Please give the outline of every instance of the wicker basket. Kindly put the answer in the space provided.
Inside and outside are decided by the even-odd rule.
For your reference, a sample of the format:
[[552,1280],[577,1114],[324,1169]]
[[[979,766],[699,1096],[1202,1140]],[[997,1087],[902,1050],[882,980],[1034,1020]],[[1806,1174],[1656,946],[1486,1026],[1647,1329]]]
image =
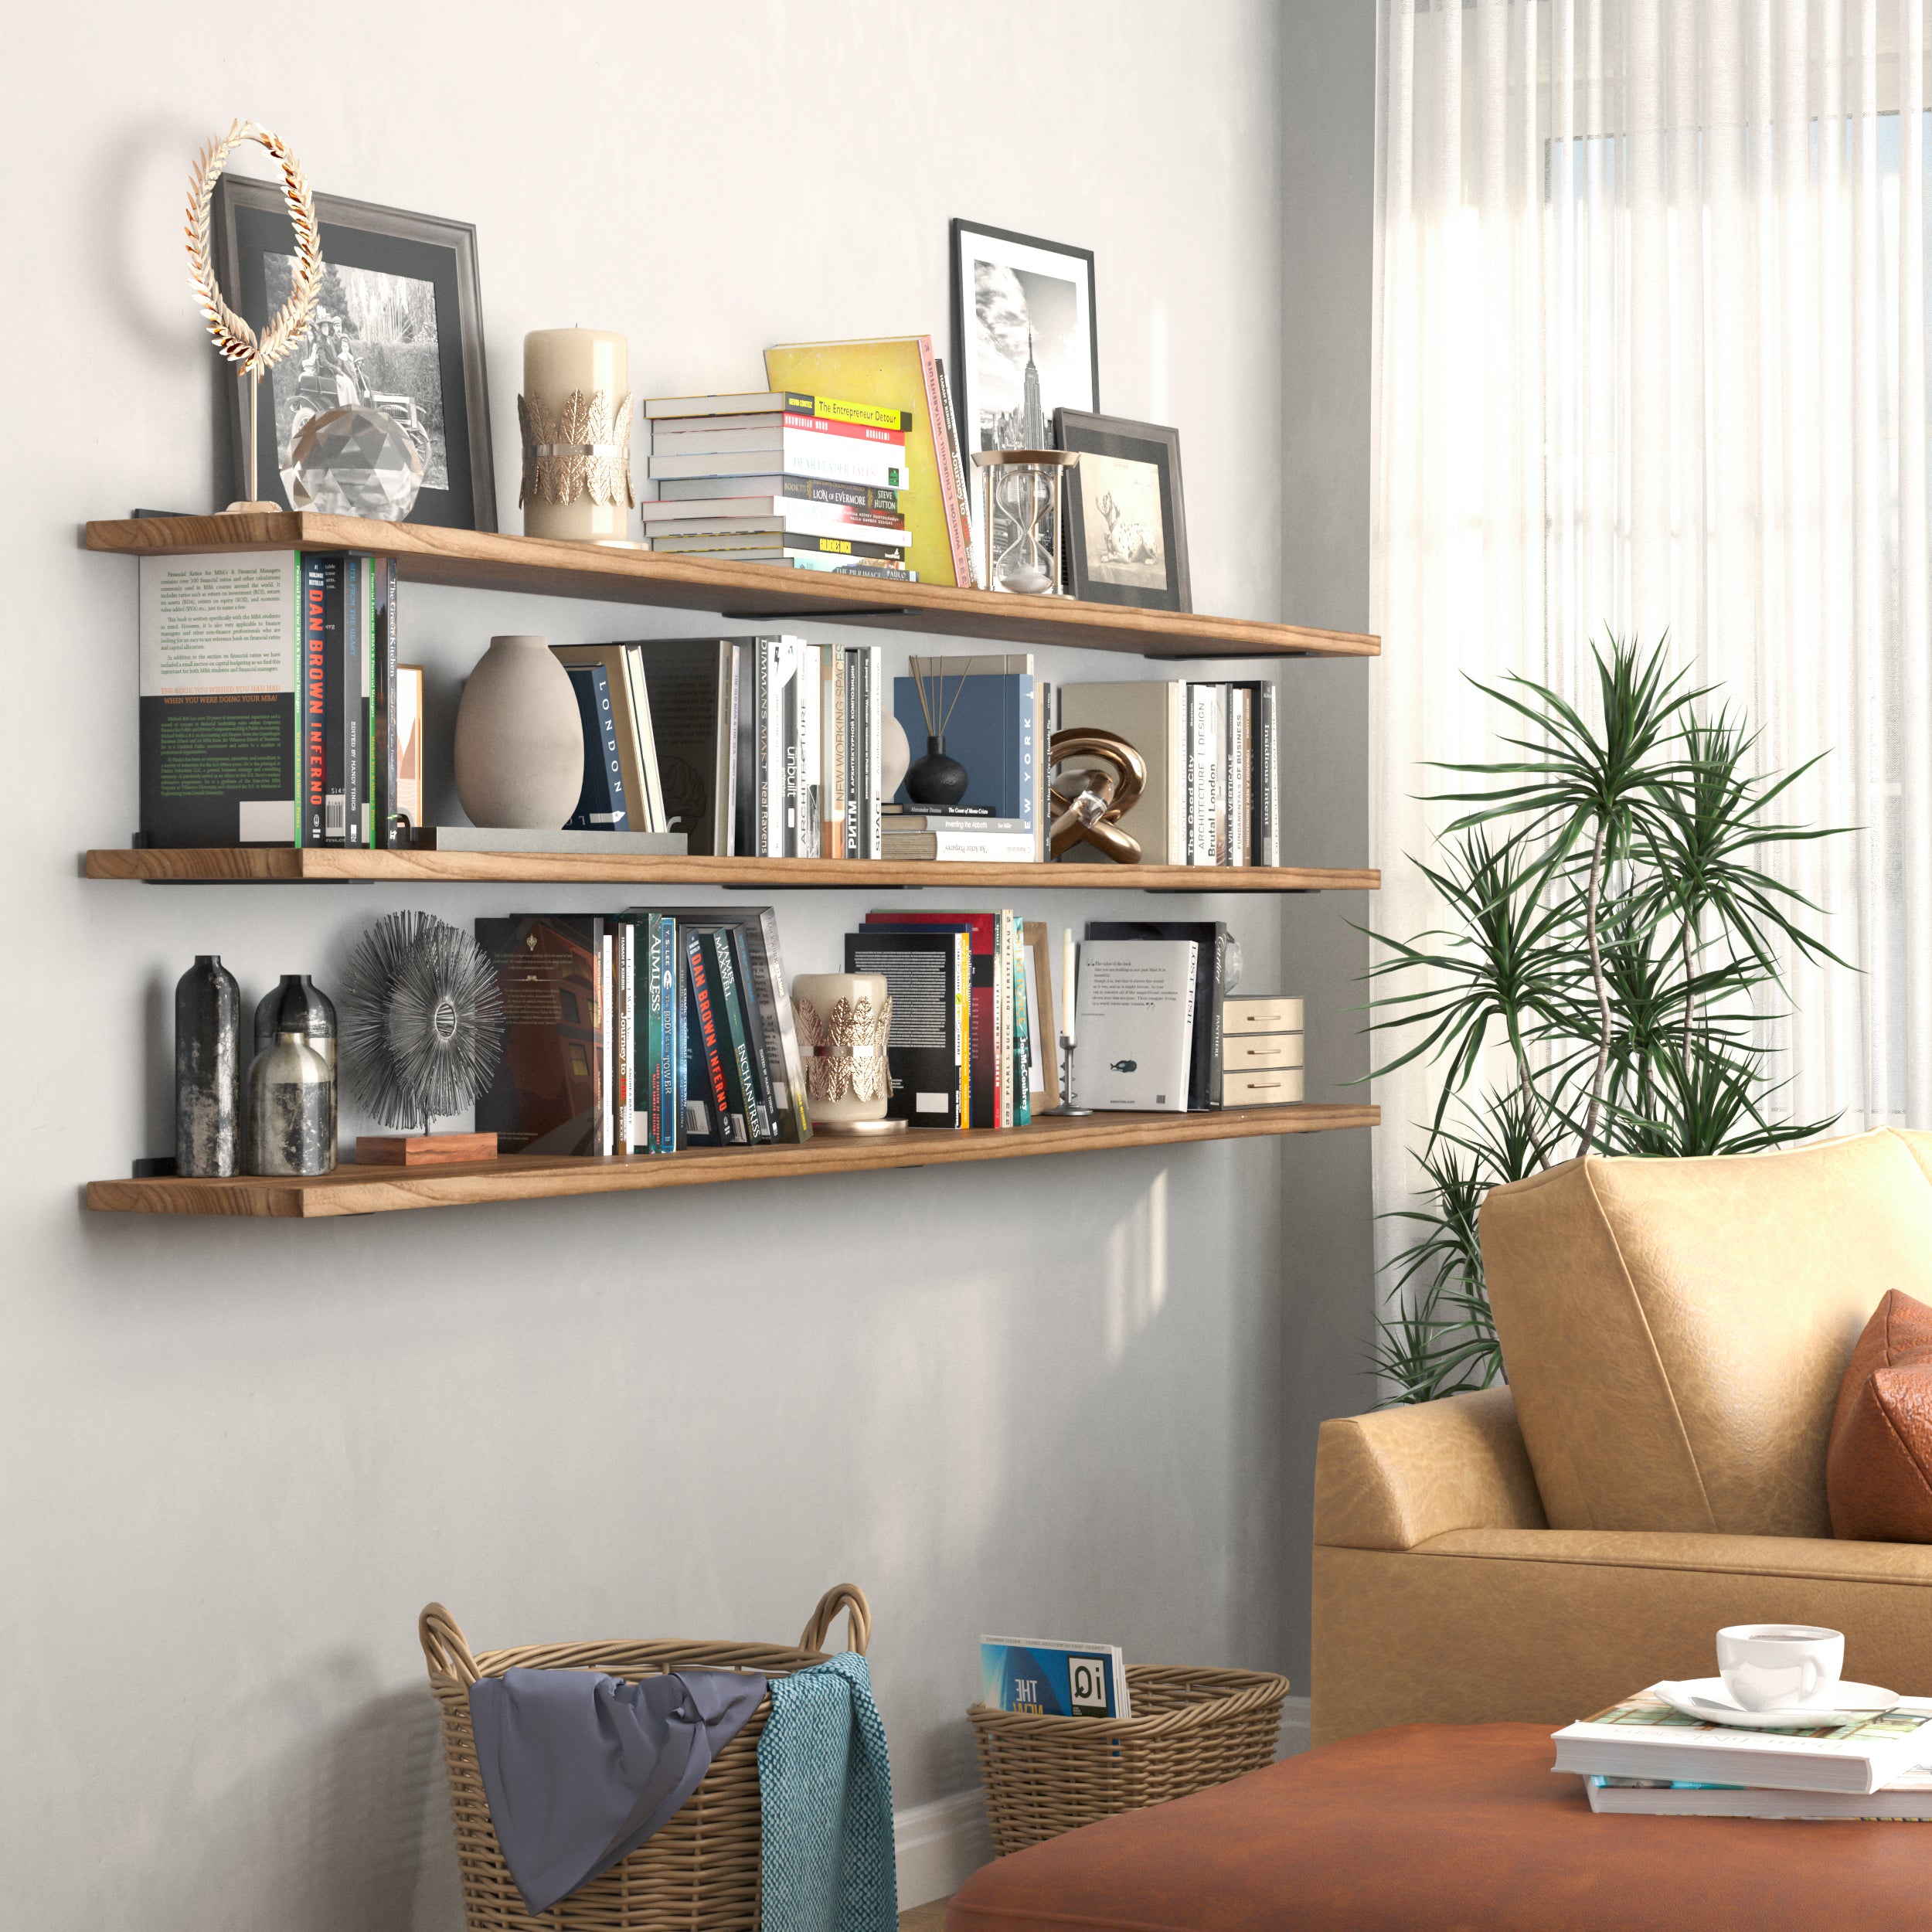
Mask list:
[[1134,1716],[1124,1719],[1071,1718],[1002,1713],[981,1703],[970,1709],[995,1849],[1003,1856],[1111,1815],[1155,1804],[1227,1781],[1274,1761],[1287,1679],[1276,1675],[1251,1672],[1129,1666],[1127,1673]]
[[770,1710],[769,1697],[720,1753],[685,1805],[645,1844],[536,1919],[526,1913],[493,1830],[478,1764],[468,1692],[474,1680],[516,1667],[598,1670],[629,1681],[683,1667],[752,1669],[775,1678],[825,1659],[825,1638],[839,1612],[847,1614],[849,1648],[863,1654],[870,1638],[870,1612],[865,1595],[855,1584],[840,1584],[821,1598],[795,1647],[681,1641],[601,1641],[530,1646],[474,1654],[452,1615],[439,1604],[428,1604],[419,1619],[419,1634],[443,1717],[444,1747],[464,1903],[470,1932],[535,1932],[544,1927],[577,1932],[755,1932],[758,1924],[762,1820],[756,1753]]

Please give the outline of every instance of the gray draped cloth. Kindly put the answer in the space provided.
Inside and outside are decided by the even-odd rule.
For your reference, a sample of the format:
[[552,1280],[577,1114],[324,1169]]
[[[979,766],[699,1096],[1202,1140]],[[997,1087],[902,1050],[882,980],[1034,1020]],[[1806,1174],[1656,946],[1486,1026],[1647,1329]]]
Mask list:
[[472,1683],[469,1702],[481,1774],[493,1825],[512,1875],[531,1913],[537,1915],[615,1863],[651,1837],[686,1801],[716,1755],[752,1716],[766,1693],[766,1679],[760,1673],[693,1669],[648,1677],[634,1684],[594,1671],[517,1668]]

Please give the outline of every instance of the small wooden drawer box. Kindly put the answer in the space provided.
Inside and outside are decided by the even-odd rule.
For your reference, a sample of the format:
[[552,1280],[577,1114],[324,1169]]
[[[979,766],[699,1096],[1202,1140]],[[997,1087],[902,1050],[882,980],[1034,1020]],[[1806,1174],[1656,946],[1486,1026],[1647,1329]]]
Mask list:
[[1303,1098],[1303,1074],[1300,1068],[1285,1067],[1241,1073],[1226,1071],[1223,1080],[1223,1104],[1227,1108],[1299,1103]]
[[1224,1036],[1236,1034],[1299,1032],[1304,1029],[1304,1000],[1277,996],[1232,995],[1224,1000],[1223,1019]]
[[1226,1074],[1277,1068],[1300,1068],[1304,1065],[1302,1033],[1223,1035],[1223,1067]]

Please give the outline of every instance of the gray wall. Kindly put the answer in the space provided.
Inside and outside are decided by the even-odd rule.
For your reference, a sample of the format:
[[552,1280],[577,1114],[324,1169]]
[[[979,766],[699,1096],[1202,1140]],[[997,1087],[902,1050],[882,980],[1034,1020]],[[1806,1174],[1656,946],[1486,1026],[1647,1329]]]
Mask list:
[[[1283,604],[1297,620],[1359,631],[1369,629],[1369,509],[1376,12],[1369,0],[1318,0],[1283,8]],[[1369,1136],[1314,1136],[1289,1151],[1284,1199],[1284,1490],[1292,1569],[1286,1639],[1302,1679],[1307,1672],[1311,1509],[1316,1432],[1321,1419],[1359,1412],[1376,1399],[1366,1362],[1375,1307]],[[1287,690],[1306,701],[1283,706],[1302,734],[1287,740],[1287,768],[1298,775],[1297,811],[1314,862],[1391,864],[1393,855],[1369,852],[1369,664],[1301,663],[1288,672]],[[1358,1016],[1345,1011],[1366,997],[1367,942],[1354,927],[1374,923],[1375,903],[1365,893],[1287,900],[1284,945],[1305,981],[1322,990],[1324,1024],[1310,1033],[1310,1084],[1360,1096],[1370,1060]]]
[[[80,849],[125,842],[134,818],[134,569],[75,547],[85,517],[220,502],[215,361],[190,305],[178,231],[192,152],[237,114],[285,134],[319,189],[478,225],[499,488],[515,498],[514,404],[524,330],[577,321],[624,328],[639,393],[756,385],[768,342],[946,325],[945,219],[957,213],[1095,248],[1105,407],[1182,426],[1199,607],[1358,626],[1366,570],[1349,480],[1366,460],[1366,335],[1344,325],[1366,240],[1359,32],[1259,0],[954,8],[884,4],[372,7],[253,15],[228,32],[202,12],[113,4],[19,24],[1,239],[17,275],[0,328],[15,380],[15,456],[4,477],[7,946],[0,951],[0,1161],[7,1206],[0,1296],[0,1617],[13,1661],[0,1692],[0,1825],[12,1916],[43,1928],[454,1927],[461,1916],[414,1614],[440,1597],[483,1646],[605,1632],[791,1636],[823,1587],[852,1577],[873,1596],[876,1667],[903,1806],[968,1787],[975,1638],[1000,1627],[1115,1637],[1133,1657],[1304,1666],[1307,1472],[1315,1416],[1352,1405],[1366,1260],[1366,1138],[1220,1147],[290,1226],[86,1216],[80,1186],[168,1145],[168,989],[197,951],[223,954],[251,999],[287,969],[333,986],[366,923],[406,904],[446,916],[623,903],[590,889],[158,889],[82,882]],[[1344,902],[1198,900],[1244,939],[1252,985],[1311,997],[1317,1092],[1352,1071]],[[1363,859],[1362,677],[1319,664],[1288,669],[1300,810],[1293,856]],[[585,604],[412,590],[406,654],[427,664],[440,715],[492,631],[546,630],[556,640],[691,633],[689,623]],[[780,902],[794,968],[825,966],[872,896],[834,893]],[[1055,920],[1139,913],[1139,896],[1041,893],[1026,909]],[[1049,674],[1166,675],[1164,667],[1049,657]]]

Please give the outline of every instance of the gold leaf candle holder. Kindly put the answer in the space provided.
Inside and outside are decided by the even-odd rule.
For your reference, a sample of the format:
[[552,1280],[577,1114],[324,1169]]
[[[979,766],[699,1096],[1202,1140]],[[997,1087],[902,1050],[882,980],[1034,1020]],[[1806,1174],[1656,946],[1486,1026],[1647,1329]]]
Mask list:
[[627,345],[622,336],[593,329],[533,331],[525,338],[525,380],[518,404],[523,460],[520,499],[526,535],[562,539],[610,543],[628,541],[634,493],[630,461],[631,413]]
[[888,1057],[892,1004],[883,975],[828,974],[798,975],[792,981],[791,998],[801,1051],[808,1104],[815,1131],[831,1133],[876,1133],[903,1130],[904,1122],[886,1118],[892,1088]]

